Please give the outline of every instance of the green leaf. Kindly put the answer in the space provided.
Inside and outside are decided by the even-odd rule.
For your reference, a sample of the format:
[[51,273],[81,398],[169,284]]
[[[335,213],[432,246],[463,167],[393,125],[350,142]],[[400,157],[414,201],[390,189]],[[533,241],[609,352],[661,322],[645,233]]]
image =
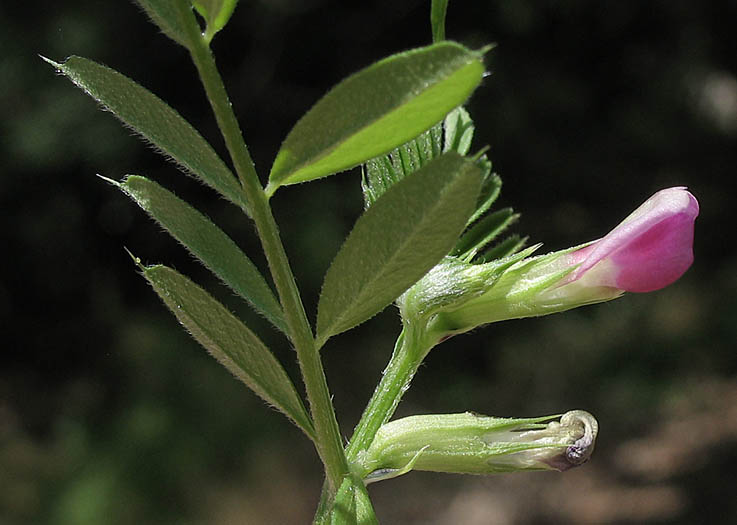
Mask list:
[[247,301],[279,329],[286,333],[286,326],[280,305],[263,277],[251,261],[240,249],[232,239],[200,212],[161,186],[143,177],[130,175],[121,183],[110,181],[128,195],[166,229],[175,238],[226,284]]
[[462,155],[466,155],[470,149],[475,129],[474,123],[469,114],[464,108],[460,106],[448,114],[444,120],[444,142],[443,151],[455,151]]
[[501,233],[509,227],[514,222],[519,219],[520,215],[513,212],[512,208],[503,208],[485,217],[463,234],[455,248],[453,254],[465,261],[470,261],[483,249]]
[[[466,155],[470,149],[475,129],[474,123],[469,114],[463,107],[458,107],[446,116],[443,126],[444,130],[443,151],[455,151],[462,155]],[[483,181],[475,211],[469,220],[469,225],[473,223],[486,213],[499,195],[501,187],[501,178],[495,173],[491,173],[492,164],[486,155],[482,155],[477,161],[483,173]]]
[[436,125],[416,138],[392,151],[387,155],[368,160],[363,166],[361,183],[364,196],[365,207],[368,208],[372,204],[390,187],[411,173],[419,169],[433,159],[441,154],[441,143],[442,129],[441,125]]
[[475,259],[477,263],[481,264],[511,256],[523,248],[530,237],[522,237],[516,234],[508,237],[489,249],[480,256]]
[[162,265],[142,267],[144,276],[180,322],[203,347],[234,375],[248,386],[268,403],[276,407],[286,415],[310,437],[314,440],[314,432],[311,420],[294,386],[279,362],[257,336],[221,304],[191,280],[172,269]]
[[317,339],[320,346],[331,336],[349,329],[370,318],[387,306],[418,280],[451,250],[472,212],[480,187],[480,170],[472,161],[450,151],[435,159],[393,186],[360,217],[332,263],[325,277],[318,307],[317,328]]
[[[470,149],[475,129],[474,123],[469,114],[463,107],[458,107],[446,116],[443,125],[444,130],[443,151],[455,151],[462,155],[466,155]],[[502,181],[496,173],[491,173],[492,164],[486,155],[482,155],[477,161],[483,172],[483,181],[475,211],[469,220],[468,225],[473,223],[486,213],[499,195]]]
[[238,0],[194,0],[193,4],[198,13],[203,17],[206,23],[206,30],[204,34],[205,41],[209,43],[217,32],[221,30],[227,23],[232,15]]
[[[447,115],[442,124],[437,124],[419,136],[395,149],[388,154],[369,160],[363,165],[361,182],[366,209],[372,204],[391,186],[409,174],[415,171],[443,152],[455,151],[464,156],[469,152],[474,130],[474,125],[467,111],[461,107],[457,107]],[[478,161],[484,170],[484,181],[479,199],[480,207],[491,165],[486,156],[482,156]],[[472,222],[485,211],[485,209],[468,220]]]
[[491,163],[484,154],[478,161],[480,167],[483,173],[483,181],[482,186],[476,206],[476,209],[470,218],[468,224],[472,224],[488,211],[499,196],[501,189],[502,181],[498,174],[490,172],[491,168]]
[[175,111],[159,98],[135,82],[116,71],[87,59],[73,56],[61,64],[45,59],[53,66],[138,133],[163,153],[177,162],[187,171],[193,173],[203,182],[237,205],[246,208],[238,181],[209,144],[196,130]]
[[331,90],[304,115],[287,136],[272,166],[267,194],[271,195],[279,186],[312,180],[351,168],[367,160],[386,153],[416,137],[441,120],[448,112],[465,101],[480,82],[484,71],[481,53],[472,51],[456,43],[444,42],[390,56],[345,79]]
[[185,47],[190,48],[193,35],[198,34],[196,21],[190,8],[190,2],[183,0],[135,0],[144,10],[151,19],[153,23],[159,27],[164,33],[176,42]]

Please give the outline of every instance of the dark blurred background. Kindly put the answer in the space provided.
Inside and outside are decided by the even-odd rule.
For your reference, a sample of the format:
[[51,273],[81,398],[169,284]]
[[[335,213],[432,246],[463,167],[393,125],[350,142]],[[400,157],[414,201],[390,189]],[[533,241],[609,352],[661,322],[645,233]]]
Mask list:
[[[601,236],[657,189],[686,184],[701,202],[693,269],[669,289],[540,319],[504,322],[449,341],[432,351],[397,414],[471,411],[500,416],[534,416],[581,408],[596,414],[602,430],[592,462],[572,472],[473,477],[417,473],[370,487],[382,523],[734,523],[737,519],[737,354],[737,283],[733,201],[737,160],[737,4],[734,0],[617,2],[492,0],[450,3],[447,36],[473,47],[498,43],[486,59],[490,74],[468,104],[477,126],[476,147],[490,144],[490,155],[505,184],[500,202],[524,213],[515,230],[554,250]],[[58,61],[74,53],[105,63],[135,79],[177,108],[228,158],[186,52],[166,39],[132,3],[79,0],[68,2],[2,2],[0,6],[0,192],[2,264],[0,283],[0,524],[307,523],[312,516],[321,484],[320,465],[306,438],[227,373],[184,333],[137,273],[123,246],[148,262],[166,262],[207,287],[253,326],[297,379],[294,352],[129,201],[97,177],[139,173],[159,181],[199,207],[230,233],[261,268],[265,265],[252,227],[237,210],[166,162],[37,57],[38,52]],[[214,49],[257,166],[264,177],[283,137],[303,112],[340,78],[386,55],[429,43],[429,1],[368,0],[356,8],[338,0],[242,0],[229,26],[214,40]],[[309,312],[313,316],[322,275],[362,207],[357,172],[283,190],[272,200]],[[344,434],[348,437],[388,358],[399,327],[398,316],[391,307],[384,314],[331,342],[324,351],[326,369]]]

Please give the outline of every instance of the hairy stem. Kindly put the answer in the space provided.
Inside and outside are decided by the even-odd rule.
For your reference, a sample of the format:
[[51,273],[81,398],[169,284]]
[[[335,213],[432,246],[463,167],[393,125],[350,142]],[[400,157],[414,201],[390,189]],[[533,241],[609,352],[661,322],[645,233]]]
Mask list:
[[[405,326],[396,342],[393,354],[355,430],[352,438],[346,449],[346,456],[349,464],[354,464],[360,452],[369,448],[379,428],[391,418],[423,359],[427,353],[434,345],[432,337],[428,338],[425,329],[418,326]],[[328,487],[324,485],[314,524],[328,523],[330,508],[330,495],[327,491]]]
[[410,325],[406,325],[398,338],[391,358],[384,372],[381,380],[374,392],[355,429],[354,434],[346,450],[346,455],[350,464],[355,460],[359,452],[367,449],[371,444],[379,428],[391,418],[423,359],[433,344],[428,343],[428,339],[423,328]]
[[315,428],[317,449],[325,468],[329,488],[332,493],[339,487],[348,470],[337,422],[322,364],[292,271],[290,266],[269,204],[259,180],[210,48],[198,33],[190,51],[242,186],[248,208],[255,223],[284,312],[289,331],[289,336],[295,347]]
[[434,43],[440,42],[445,40],[445,22],[448,0],[432,0],[431,5],[431,19],[432,39]]

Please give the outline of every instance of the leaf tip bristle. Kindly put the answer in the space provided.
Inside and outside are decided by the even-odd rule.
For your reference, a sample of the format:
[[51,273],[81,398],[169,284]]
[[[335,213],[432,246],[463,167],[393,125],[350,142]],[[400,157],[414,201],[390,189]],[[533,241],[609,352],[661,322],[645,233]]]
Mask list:
[[122,185],[118,182],[113,179],[106,177],[96,172],[95,176],[96,176],[102,180],[114,186],[119,187]]
[[145,266],[142,264],[141,259],[133,254],[128,248],[124,246],[123,248],[133,261],[141,270],[145,270]]
[[62,64],[58,63],[43,55],[38,53],[38,57],[49,64],[53,67],[58,71],[62,71]]

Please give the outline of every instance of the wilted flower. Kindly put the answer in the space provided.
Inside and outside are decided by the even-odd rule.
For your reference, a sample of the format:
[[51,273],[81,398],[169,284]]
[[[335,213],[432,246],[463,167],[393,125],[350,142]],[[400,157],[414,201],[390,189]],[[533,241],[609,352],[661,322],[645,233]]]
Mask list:
[[[458,262],[440,264],[446,271],[432,271],[411,289],[400,302],[404,313],[421,312],[433,313],[426,319],[436,334],[447,335],[466,331],[480,325],[501,320],[543,315],[616,298],[625,292],[647,292],[663,288],[678,279],[689,267],[693,260],[694,221],[700,211],[695,197],[683,187],[673,187],[656,193],[602,239],[574,248],[541,256],[520,259],[525,253],[484,264],[474,265]],[[433,281],[439,275],[454,282],[441,286]]]
[[382,425],[369,449],[359,456],[357,464],[367,482],[383,480],[416,470],[457,473],[486,474],[533,470],[566,470],[586,462],[593,451],[599,424],[592,415],[583,411],[577,410],[566,413],[557,421],[555,416],[522,419],[489,417],[470,413],[410,416]]

